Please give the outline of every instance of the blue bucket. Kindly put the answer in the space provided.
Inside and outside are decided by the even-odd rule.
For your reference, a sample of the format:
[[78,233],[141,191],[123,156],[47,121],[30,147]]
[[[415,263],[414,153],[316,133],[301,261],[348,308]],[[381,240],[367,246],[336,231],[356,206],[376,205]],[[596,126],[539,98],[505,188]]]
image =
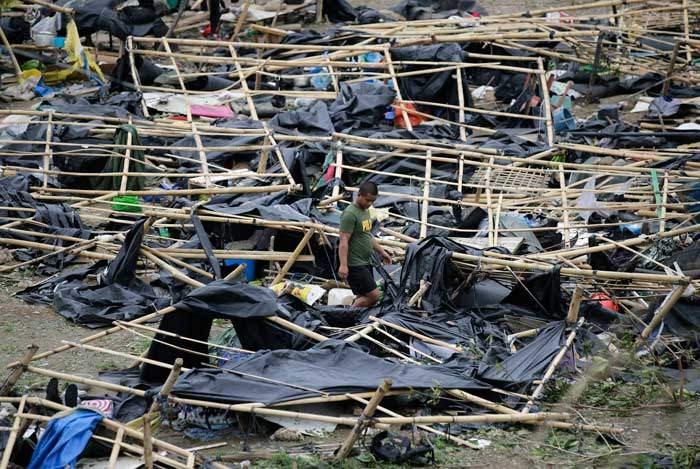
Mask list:
[[561,107],[552,112],[553,125],[555,133],[563,132],[569,130],[574,130],[576,127],[576,122],[574,117],[569,110],[564,107]]

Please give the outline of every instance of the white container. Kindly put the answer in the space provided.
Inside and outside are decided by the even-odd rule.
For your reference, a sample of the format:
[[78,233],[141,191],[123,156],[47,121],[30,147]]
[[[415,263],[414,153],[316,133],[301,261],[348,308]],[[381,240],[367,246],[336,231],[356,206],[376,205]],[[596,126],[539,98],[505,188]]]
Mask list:
[[328,291],[328,298],[327,305],[332,306],[350,306],[354,300],[355,296],[350,289],[334,288]]

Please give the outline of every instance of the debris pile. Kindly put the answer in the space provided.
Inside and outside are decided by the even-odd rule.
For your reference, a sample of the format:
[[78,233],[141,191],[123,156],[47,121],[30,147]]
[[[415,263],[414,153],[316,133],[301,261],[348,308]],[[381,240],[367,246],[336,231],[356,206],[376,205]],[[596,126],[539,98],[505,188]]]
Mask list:
[[[586,382],[599,360],[614,362],[621,356],[620,341],[632,337],[634,354],[680,376],[680,388],[670,393],[681,402],[696,368],[700,326],[699,267],[700,164],[698,3],[617,0],[494,16],[476,2],[401,2],[390,11],[351,5],[342,0],[229,4],[218,0],[130,2],[32,0],[3,6],[0,93],[0,242],[11,257],[0,273],[32,272],[42,278],[14,294],[25,302],[50,306],[69,321],[97,331],[49,350],[28,349],[0,390],[0,401],[14,406],[2,431],[7,433],[1,466],[62,467],[87,454],[105,457],[113,468],[121,454],[134,456],[150,467],[228,466],[235,457],[211,459],[152,435],[161,426],[194,438],[236,432],[296,440],[299,433],[328,435],[340,426],[353,428],[340,444],[316,447],[322,458],[347,459],[364,433],[374,431],[368,449],[378,461],[434,463],[433,436],[475,450],[489,443],[474,436],[474,428],[522,424],[622,438],[623,428],[604,421],[592,423],[548,405],[545,395],[555,381]],[[344,210],[367,213],[372,258],[362,292],[348,273]],[[88,377],[51,368],[51,359],[77,350],[129,359],[133,366]],[[51,379],[45,398],[12,390],[24,371]],[[99,344],[112,335],[140,337],[149,343],[141,355]],[[373,190],[370,208],[357,201]],[[371,290],[377,294],[367,304],[357,301]],[[408,439],[401,428],[426,436]],[[61,399],[58,386],[72,382]]]

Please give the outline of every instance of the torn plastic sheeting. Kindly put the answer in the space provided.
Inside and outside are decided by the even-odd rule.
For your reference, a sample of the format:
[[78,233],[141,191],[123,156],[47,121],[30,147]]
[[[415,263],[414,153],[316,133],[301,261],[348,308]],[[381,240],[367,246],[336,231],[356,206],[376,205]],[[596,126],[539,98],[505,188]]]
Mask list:
[[121,2],[117,0],[72,0],[66,5],[73,9],[75,20],[82,34],[89,35],[99,31],[105,31],[124,41],[129,36],[145,36],[151,34],[162,37],[168,29],[152,9],[140,7],[128,7],[116,10]]
[[323,214],[313,206],[313,200],[309,198],[294,200],[284,190],[262,197],[256,194],[242,196],[226,194],[212,197],[211,202],[204,207],[210,210],[231,215],[257,214],[267,220],[274,221],[286,221],[307,222],[314,218],[337,227],[339,223],[339,216],[332,214]]
[[[147,357],[164,363],[173,363],[177,357],[183,358],[184,366],[190,368],[201,366],[204,354],[208,354],[208,346],[204,343],[208,340],[213,319],[227,319],[232,321],[243,348],[250,350],[256,350],[274,348],[305,348],[311,345],[305,336],[288,330],[264,320],[267,316],[281,316],[300,326],[313,331],[325,322],[305,311],[290,311],[283,307],[272,290],[248,284],[238,283],[234,284],[223,280],[218,280],[192,291],[175,306],[175,311],[163,317],[159,326],[160,330],[200,341],[195,343],[170,335],[156,334],[157,341],[151,343]],[[169,370],[145,363],[141,372],[141,378],[147,382],[164,382]],[[172,348],[168,344],[193,351],[189,352]]]
[[224,105],[229,108],[227,116],[233,117],[233,114],[228,104],[231,100],[238,99],[244,99],[245,95],[238,92],[227,91],[203,95],[193,95],[185,97],[184,95],[175,93],[153,92],[148,92],[143,94],[143,100],[149,108],[157,110],[161,112],[174,113],[185,115],[187,114],[187,104],[189,99],[192,115],[202,115],[195,111],[199,108],[205,109],[209,107],[216,109]]
[[336,131],[331,118],[327,105],[321,101],[315,101],[310,107],[301,107],[294,110],[280,112],[268,122],[271,128],[284,128],[297,131],[309,135],[329,135]]
[[395,99],[396,93],[383,83],[375,83],[362,82],[350,84],[346,83],[341,84],[337,99],[328,107],[334,127],[345,133],[354,128],[365,127],[374,127],[379,122],[383,120],[386,109]]
[[[426,390],[438,386],[443,389],[460,389],[474,392],[488,387],[473,379],[466,378],[457,372],[441,366],[421,366],[402,363],[376,357],[365,352],[356,345],[343,341],[328,340],[306,351],[280,350],[258,353],[240,362],[227,364],[224,369],[242,372],[289,384],[274,384],[220,370],[196,369],[181,375],[172,391],[176,396],[228,403],[262,402],[267,405],[301,398],[318,397],[321,393],[338,394],[353,392],[373,391],[385,379],[392,379],[392,389],[407,389]],[[319,391],[315,392],[297,388],[293,385]]]
[[459,280],[450,261],[453,252],[473,254],[478,255],[479,251],[464,246],[446,238],[430,236],[417,243],[413,243],[407,246],[404,263],[401,272],[401,279],[400,283],[403,289],[401,299],[407,298],[420,288],[420,280],[428,280],[432,285],[423,296],[422,305],[425,310],[431,311],[451,304],[450,293]]
[[222,277],[220,263],[214,253],[212,244],[208,234],[205,229],[199,216],[193,211],[191,217],[192,223],[196,232],[199,241],[205,253],[210,266],[214,274],[214,279],[219,279]]
[[505,346],[504,335],[501,329],[494,324],[484,321],[469,314],[461,313],[451,313],[442,311],[431,315],[429,320],[403,312],[393,312],[383,315],[381,319],[437,340],[452,344],[468,344],[473,345],[485,352],[489,342],[500,342]]
[[[501,360],[493,360],[491,364],[480,366],[478,377],[485,381],[506,387],[510,387],[514,384],[526,384],[539,377],[550,364],[555,355],[559,352],[564,340],[566,325],[565,321],[552,322],[542,330],[533,341],[513,354]],[[489,360],[489,355],[484,360]]]
[[231,319],[241,319],[258,318],[277,315],[278,308],[276,295],[270,289],[247,284],[234,284],[223,280],[219,280],[194,290],[182,300],[175,305],[176,309],[185,311],[205,317]]
[[[695,343],[696,345],[700,344],[700,306],[700,297],[695,296],[688,298],[682,298],[677,301],[663,321],[667,329],[675,335]],[[651,312],[656,308],[650,308]]]
[[511,292],[502,302],[502,304],[513,304],[531,309],[546,318],[556,320],[564,318],[564,312],[561,297],[561,266],[557,266],[547,272],[533,274],[521,281],[517,281]]
[[[204,153],[209,164],[225,165],[232,162],[245,161],[249,161],[255,158],[256,153],[254,150],[233,152],[230,150],[212,148],[215,147],[234,147],[260,144],[263,137],[259,136],[238,136],[230,138],[222,138],[206,136],[201,136],[201,143],[202,147],[207,149]],[[194,172],[201,171],[201,164],[199,161],[199,147],[193,136],[188,136],[172,143],[173,147],[191,147],[193,150],[173,150],[172,154],[189,159],[189,161],[181,159],[178,171],[185,172]]]
[[390,9],[403,17],[407,20],[423,20],[443,18],[447,18],[453,15],[460,15],[464,13],[476,12],[481,15],[486,15],[487,11],[474,0],[403,0]]
[[140,220],[130,229],[122,246],[116,257],[109,264],[103,282],[97,285],[86,285],[82,279],[74,279],[69,282],[58,284],[54,290],[53,301],[54,308],[58,313],[75,322],[90,328],[106,327],[117,320],[131,320],[166,306],[170,302],[169,298],[158,297],[152,287],[135,276],[136,265],[143,236],[144,220]]
[[[459,102],[455,79],[451,77],[461,69],[404,77],[400,77],[398,81],[402,96],[406,100],[415,100],[458,105]],[[403,61],[418,61],[463,63],[465,55],[460,46],[454,43],[423,46],[416,46],[391,49],[392,59],[398,62]],[[438,113],[444,112],[449,120],[455,120],[457,116],[457,111],[453,109],[442,110],[438,107],[432,107],[429,112]],[[468,88],[468,80],[463,76],[462,83],[466,106],[471,106],[471,94]],[[429,66],[406,66],[406,71],[425,69]]]

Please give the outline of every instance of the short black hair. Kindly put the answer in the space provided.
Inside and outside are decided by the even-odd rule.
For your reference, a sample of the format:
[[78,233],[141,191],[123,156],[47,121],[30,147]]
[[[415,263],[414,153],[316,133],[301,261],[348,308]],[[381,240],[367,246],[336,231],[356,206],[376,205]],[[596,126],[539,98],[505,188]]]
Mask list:
[[362,195],[372,195],[377,196],[378,194],[378,189],[377,184],[371,181],[366,181],[361,184],[359,188],[359,194]]

